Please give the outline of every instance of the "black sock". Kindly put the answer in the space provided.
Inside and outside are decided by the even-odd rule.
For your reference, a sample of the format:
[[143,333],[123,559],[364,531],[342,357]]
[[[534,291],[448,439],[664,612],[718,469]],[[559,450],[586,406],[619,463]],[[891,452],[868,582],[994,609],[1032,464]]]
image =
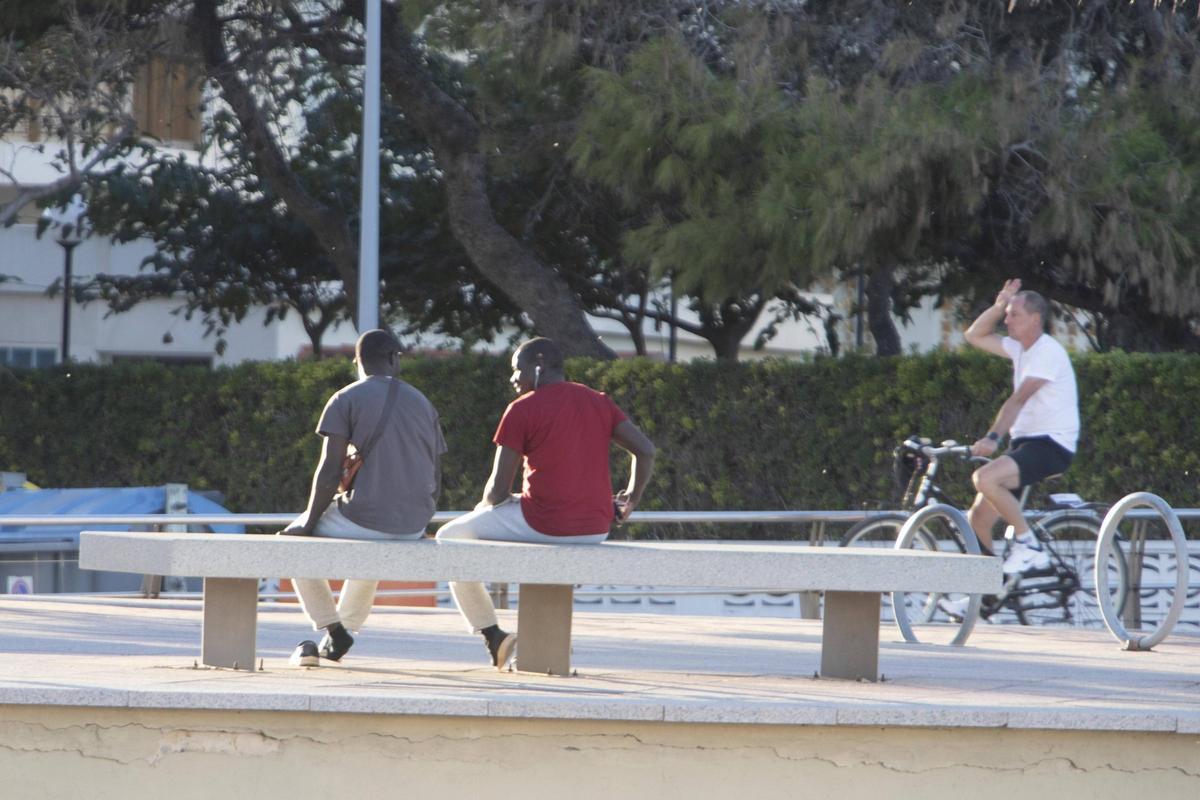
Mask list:
[[490,648],[494,649],[503,639],[506,634],[496,623],[481,630],[481,633],[484,637]]

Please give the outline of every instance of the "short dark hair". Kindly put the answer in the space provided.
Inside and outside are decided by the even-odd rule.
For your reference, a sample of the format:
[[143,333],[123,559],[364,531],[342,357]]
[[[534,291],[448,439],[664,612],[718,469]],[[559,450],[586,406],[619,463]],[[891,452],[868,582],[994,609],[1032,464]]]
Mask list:
[[356,357],[360,363],[366,363],[377,364],[387,360],[392,354],[401,352],[400,343],[390,331],[382,329],[373,329],[362,334],[356,342]]
[[518,354],[527,358],[536,359],[541,356],[543,368],[554,371],[561,371],[564,366],[564,358],[561,348],[551,339],[544,337],[539,337],[526,341],[518,347]]
[[1029,312],[1039,314],[1044,322],[1047,326],[1052,318],[1052,308],[1046,298],[1036,291],[1030,290],[1021,290],[1017,296],[1022,298],[1024,306]]

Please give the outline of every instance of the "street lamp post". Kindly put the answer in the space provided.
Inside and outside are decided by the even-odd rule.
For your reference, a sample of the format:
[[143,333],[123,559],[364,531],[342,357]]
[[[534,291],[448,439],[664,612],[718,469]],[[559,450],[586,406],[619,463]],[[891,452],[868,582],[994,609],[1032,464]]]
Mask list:
[[49,224],[58,228],[57,240],[64,251],[64,268],[61,355],[61,363],[66,364],[69,360],[70,325],[73,279],[73,251],[84,239],[84,218],[88,209],[82,195],[74,195],[64,209],[48,208],[41,215]]
[[73,281],[72,274],[72,268],[73,250],[81,242],[63,237],[58,240],[64,251],[64,278],[61,347],[61,360],[63,364],[68,363],[69,358],[71,295],[71,289]]
[[380,126],[381,38],[380,30],[381,10],[380,0],[367,0],[365,10],[365,65],[363,97],[362,173],[360,211],[360,241],[357,315],[359,333],[379,327],[379,240]]

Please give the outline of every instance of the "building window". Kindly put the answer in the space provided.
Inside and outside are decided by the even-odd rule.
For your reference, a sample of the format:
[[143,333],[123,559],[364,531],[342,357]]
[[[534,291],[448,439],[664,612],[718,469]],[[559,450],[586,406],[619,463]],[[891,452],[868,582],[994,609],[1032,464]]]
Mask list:
[[52,366],[57,362],[58,350],[51,348],[7,347],[0,347],[0,365],[12,368],[44,368]]
[[137,71],[133,89],[133,109],[138,131],[165,141],[196,143],[200,137],[200,111],[201,83],[197,67],[186,61],[154,54]]

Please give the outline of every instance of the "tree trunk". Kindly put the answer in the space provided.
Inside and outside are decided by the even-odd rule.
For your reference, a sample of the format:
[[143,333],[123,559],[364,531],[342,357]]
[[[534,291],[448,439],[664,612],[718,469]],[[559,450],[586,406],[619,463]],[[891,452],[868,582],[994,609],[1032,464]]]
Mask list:
[[648,290],[644,289],[639,296],[638,313],[634,315],[625,315],[626,326],[634,345],[636,355],[645,357],[647,353],[644,327],[646,307],[648,300]]
[[[564,280],[496,221],[487,192],[485,156],[481,153],[479,125],[466,109],[434,83],[412,43],[412,34],[406,29],[395,7],[384,5],[382,35],[382,78],[392,99],[402,106],[406,115],[428,141],[444,174],[451,228],[479,271],[531,317],[538,332],[554,339],[569,354],[613,359],[615,353],[602,342],[588,323],[581,303]],[[347,3],[350,12],[362,20],[362,2]]]
[[866,288],[868,325],[876,345],[876,356],[900,355],[901,351],[901,341],[892,315],[893,265],[876,265],[869,275]]
[[751,301],[726,302],[717,307],[707,307],[699,311],[702,328],[699,335],[708,341],[713,348],[718,361],[738,361],[741,342],[757,320],[765,303],[765,298],[758,298]]

